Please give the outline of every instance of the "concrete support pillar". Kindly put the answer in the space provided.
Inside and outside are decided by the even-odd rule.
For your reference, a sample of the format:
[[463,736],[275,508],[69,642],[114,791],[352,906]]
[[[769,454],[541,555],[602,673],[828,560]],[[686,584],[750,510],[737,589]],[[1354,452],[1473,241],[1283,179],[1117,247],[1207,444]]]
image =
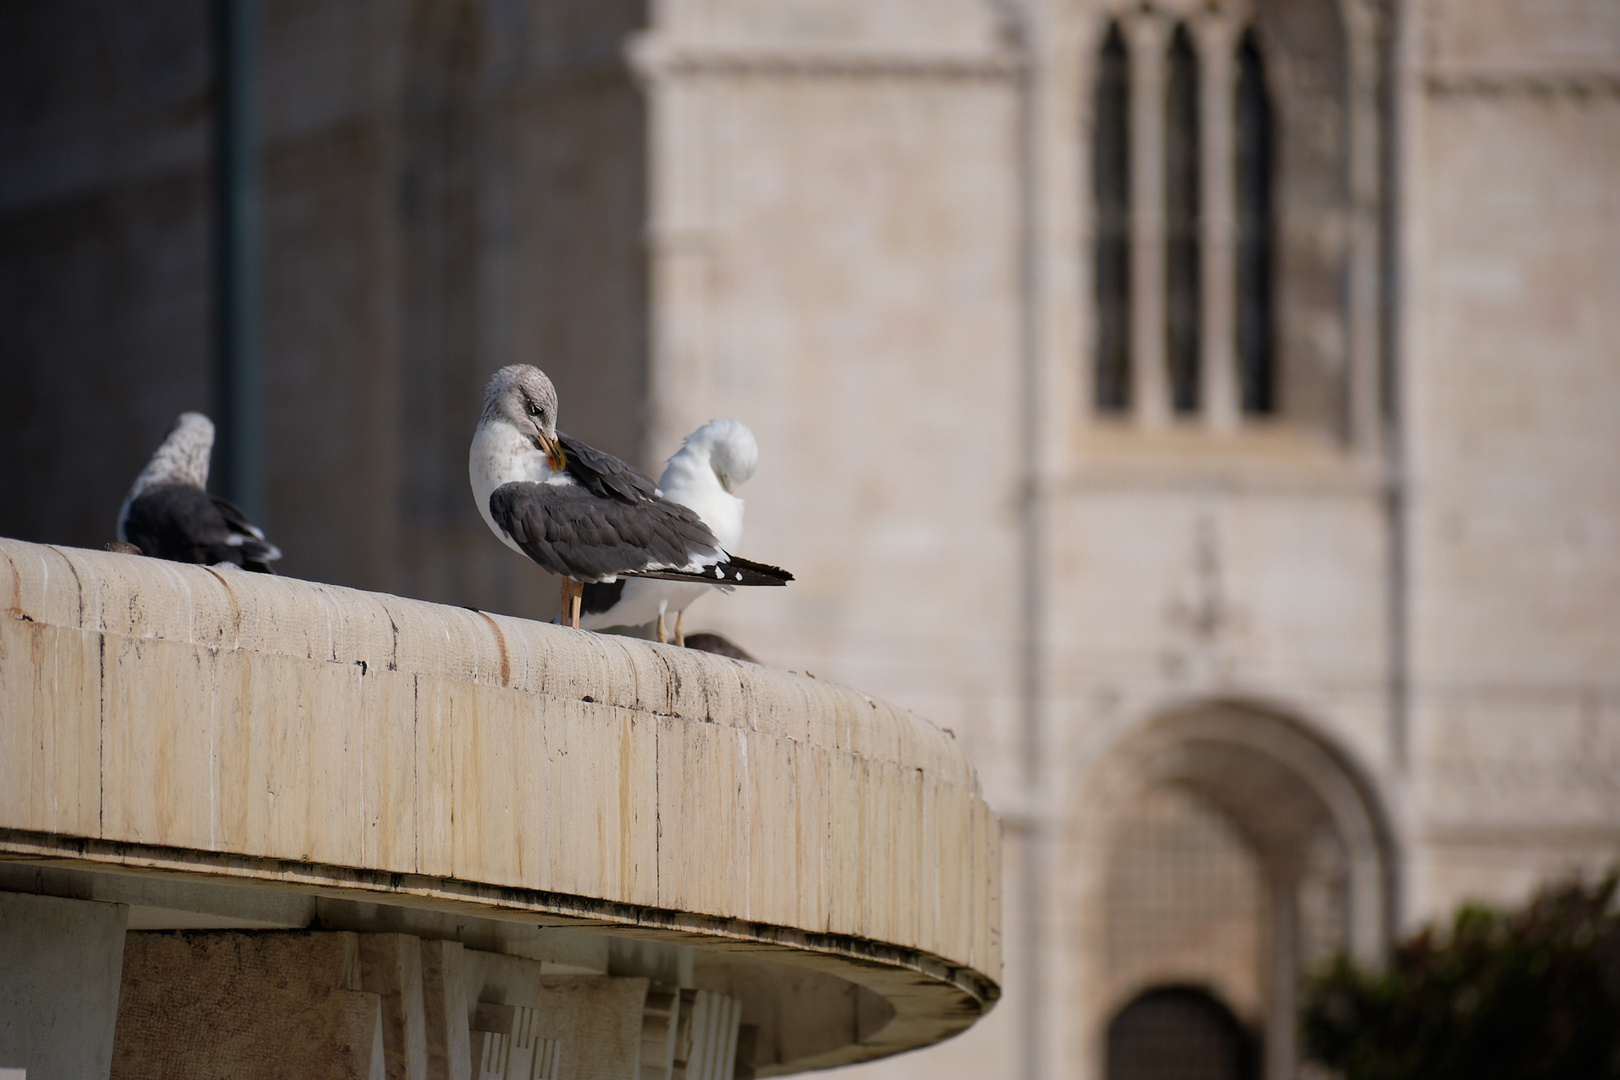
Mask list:
[[424,941],[421,945],[421,964],[424,993],[425,1050],[428,1062],[428,1076],[433,1080],[470,1080],[470,1029],[460,1020],[468,1013],[464,980],[464,951],[460,943],[445,941]]
[[1384,962],[1392,930],[1385,862],[1371,829],[1345,829],[1350,868],[1349,889],[1350,900],[1348,949],[1353,960],[1367,967],[1376,967]]
[[1165,64],[1168,30],[1166,22],[1153,12],[1144,12],[1129,20],[1128,31],[1131,65],[1130,107],[1131,207],[1131,267],[1132,403],[1136,420],[1143,427],[1163,427],[1170,416],[1166,339],[1165,187],[1164,129],[1165,121]]
[[111,1064],[123,960],[127,906],[17,893],[0,893],[0,1072],[25,1069],[28,1080],[107,1080]]
[[1240,400],[1235,362],[1235,325],[1236,303],[1234,245],[1235,230],[1234,139],[1234,39],[1230,20],[1220,13],[1199,21],[1197,32],[1200,80],[1200,141],[1203,164],[1201,172],[1201,374],[1205,424],[1214,431],[1234,431],[1239,424]]
[[1299,919],[1297,899],[1298,878],[1291,874],[1271,883],[1272,930],[1270,954],[1270,994],[1265,1035],[1265,1080],[1296,1080],[1298,1064],[1296,1038],[1298,977],[1299,973]]
[[[362,989],[379,995],[384,1053],[389,1080],[428,1080],[431,1074],[427,1042],[427,1025],[422,944],[415,937],[401,934],[367,934],[358,938]],[[441,1067],[440,1074],[447,1074],[448,1070]]]

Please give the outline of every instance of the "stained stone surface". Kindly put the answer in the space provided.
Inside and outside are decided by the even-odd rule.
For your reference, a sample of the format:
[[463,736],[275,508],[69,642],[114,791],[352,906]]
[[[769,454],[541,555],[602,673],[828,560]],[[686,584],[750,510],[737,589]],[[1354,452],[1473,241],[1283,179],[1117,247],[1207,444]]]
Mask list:
[[[0,852],[43,870],[6,872],[8,888],[120,896],[148,926],[271,926],[344,926],[425,936],[420,962],[410,962],[389,933],[323,937],[319,949],[300,936],[151,937],[153,964],[168,971],[170,950],[248,941],[315,949],[308,961],[242,959],[256,987],[293,968],[329,989],[330,1003],[305,984],[276,990],[316,1011],[334,1068],[369,1076],[372,1032],[397,1060],[460,1054],[466,1027],[414,1047],[400,1032],[409,1009],[363,998],[380,993],[444,1013],[457,982],[428,951],[464,940],[570,967],[634,977],[653,960],[613,959],[586,944],[536,945],[533,927],[588,930],[694,950],[669,973],[670,983],[723,993],[746,1003],[741,1022],[769,1035],[759,1066],[791,1070],[871,1057],[939,1039],[970,1024],[995,1001],[999,968],[999,829],[955,740],[923,719],[832,683],[702,653],[308,582],[0,539],[0,702]],[[219,885],[320,896],[315,908],[231,901]],[[130,891],[94,883],[101,872],[162,874],[167,888]],[[170,1043],[156,1036],[128,1065],[135,1076]],[[528,923],[528,937],[465,927],[463,923]],[[161,990],[126,997],[125,1009],[161,1009]]]

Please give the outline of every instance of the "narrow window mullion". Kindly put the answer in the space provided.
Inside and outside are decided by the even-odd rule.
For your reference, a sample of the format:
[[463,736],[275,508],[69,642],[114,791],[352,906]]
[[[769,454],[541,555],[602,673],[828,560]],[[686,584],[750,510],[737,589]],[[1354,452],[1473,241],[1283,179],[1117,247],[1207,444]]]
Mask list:
[[1234,36],[1229,19],[1218,13],[1205,18],[1199,27],[1200,87],[1200,126],[1202,157],[1202,279],[1201,371],[1205,421],[1212,430],[1229,431],[1237,427],[1240,397],[1235,360],[1236,311],[1235,194],[1236,169],[1233,125],[1235,65],[1234,60]]
[[1166,25],[1158,15],[1145,11],[1131,18],[1129,30],[1130,62],[1130,143],[1131,225],[1130,270],[1131,336],[1131,409],[1138,423],[1146,427],[1161,427],[1170,414],[1165,344],[1165,168],[1164,147],[1166,44]]

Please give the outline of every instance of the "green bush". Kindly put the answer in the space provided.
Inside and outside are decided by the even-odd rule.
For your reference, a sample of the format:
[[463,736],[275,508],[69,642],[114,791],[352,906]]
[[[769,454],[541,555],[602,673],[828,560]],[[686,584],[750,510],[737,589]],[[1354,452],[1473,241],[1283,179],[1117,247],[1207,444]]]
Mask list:
[[1448,936],[1428,928],[1397,947],[1386,970],[1372,973],[1339,956],[1309,982],[1302,1021],[1307,1053],[1352,1080],[1595,1080],[1620,1077],[1620,914],[1615,907],[1617,876],[1613,873],[1599,883],[1568,882],[1543,891],[1521,910],[1506,912],[1470,906],[1459,912]]

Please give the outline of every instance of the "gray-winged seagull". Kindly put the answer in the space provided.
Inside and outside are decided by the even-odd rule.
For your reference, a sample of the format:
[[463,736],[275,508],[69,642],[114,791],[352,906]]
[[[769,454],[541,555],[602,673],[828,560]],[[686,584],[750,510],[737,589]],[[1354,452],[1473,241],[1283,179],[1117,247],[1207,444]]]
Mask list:
[[270,563],[282,557],[280,551],[235,505],[206,491],[215,428],[209,418],[194,411],[181,414],[134,483],[121,508],[118,523],[118,540],[136,546],[144,555],[168,560],[209,565],[227,561],[252,571],[273,573]]
[[664,498],[650,479],[612,455],[556,431],[558,405],[554,387],[543,373],[530,365],[512,365],[497,371],[485,390],[482,414],[469,451],[469,479],[481,516],[501,541],[562,578],[563,617],[578,628],[583,583],[612,583],[626,576],[727,585],[783,585],[793,577],[785,570],[731,556],[694,511]]
[[[742,538],[744,502],[734,491],[753,476],[758,462],[758,445],[750,429],[736,420],[720,419],[709,422],[686,437],[680,450],[669,459],[657,485],[665,498],[695,511],[726,551],[735,550]],[[685,646],[684,611],[697,599],[713,590],[715,586],[681,581],[626,579],[607,584],[587,584],[584,588],[581,625],[590,630],[613,626],[638,626],[656,620],[657,640],[668,642],[667,613],[675,611],[674,641]]]

